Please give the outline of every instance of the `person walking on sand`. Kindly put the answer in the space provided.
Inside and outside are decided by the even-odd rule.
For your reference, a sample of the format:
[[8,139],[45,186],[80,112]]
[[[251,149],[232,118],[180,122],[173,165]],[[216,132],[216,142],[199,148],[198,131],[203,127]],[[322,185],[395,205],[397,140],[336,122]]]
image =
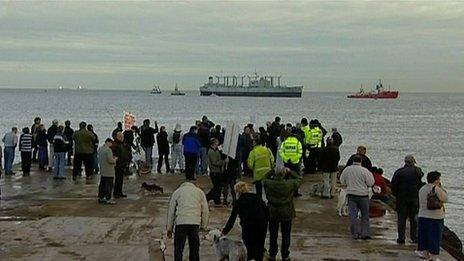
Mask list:
[[[362,156],[356,154],[353,158],[353,165],[346,167],[343,171],[340,177],[340,182],[342,186],[346,186],[346,190],[348,202],[349,215],[351,224],[351,234],[354,239],[371,239],[370,235],[369,204],[368,189],[374,185],[375,181],[371,172],[367,169],[361,166]],[[361,222],[359,222],[358,213],[361,212]]]
[[200,261],[199,252],[200,243],[199,236],[199,230],[201,229],[205,230],[208,224],[209,218],[209,213],[208,204],[204,192],[193,183],[188,181],[181,184],[173,193],[171,197],[168,210],[167,225],[167,234],[168,238],[171,238],[174,230],[174,261],[183,261],[183,252],[186,240],[188,237],[189,249],[189,261]]

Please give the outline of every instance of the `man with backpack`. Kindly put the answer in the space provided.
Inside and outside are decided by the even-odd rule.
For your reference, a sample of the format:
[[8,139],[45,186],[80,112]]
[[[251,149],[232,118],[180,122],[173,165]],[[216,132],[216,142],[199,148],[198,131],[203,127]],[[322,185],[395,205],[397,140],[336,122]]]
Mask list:
[[185,172],[184,171],[183,145],[181,143],[183,136],[180,124],[176,124],[175,128],[171,134],[170,140],[171,144],[171,173],[174,173],[176,166],[177,165],[178,165],[181,173]]

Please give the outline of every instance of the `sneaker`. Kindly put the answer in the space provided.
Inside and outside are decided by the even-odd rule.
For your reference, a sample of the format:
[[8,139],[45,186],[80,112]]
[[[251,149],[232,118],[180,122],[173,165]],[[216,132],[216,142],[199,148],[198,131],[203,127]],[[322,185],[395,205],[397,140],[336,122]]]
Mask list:
[[424,251],[415,250],[414,253],[419,257],[422,259],[428,259],[429,257],[429,256],[428,252],[424,250]]

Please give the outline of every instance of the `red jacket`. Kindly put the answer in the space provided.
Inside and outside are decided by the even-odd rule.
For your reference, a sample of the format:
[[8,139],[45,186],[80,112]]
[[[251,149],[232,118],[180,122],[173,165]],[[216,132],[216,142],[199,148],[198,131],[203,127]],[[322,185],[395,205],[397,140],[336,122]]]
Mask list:
[[387,185],[385,180],[382,175],[381,175],[377,173],[373,173],[374,179],[375,181],[374,186],[376,185],[380,187],[381,189],[381,193],[379,194],[383,195],[386,194],[387,190]]

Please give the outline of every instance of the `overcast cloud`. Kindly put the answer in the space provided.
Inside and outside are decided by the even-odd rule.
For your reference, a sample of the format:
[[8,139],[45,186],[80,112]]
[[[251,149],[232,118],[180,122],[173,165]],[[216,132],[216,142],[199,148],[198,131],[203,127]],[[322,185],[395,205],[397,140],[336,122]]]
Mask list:
[[150,89],[155,82],[165,89],[172,89],[176,82],[184,89],[197,90],[207,79],[208,75],[231,74],[249,74],[255,71],[262,74],[283,75],[288,85],[304,85],[306,91],[355,91],[361,84],[372,85],[379,78],[401,91],[464,92],[464,2],[431,1],[315,2],[304,1],[294,2],[202,2],[17,2],[0,2],[0,86],[28,88],[74,88],[79,85],[92,89]]

